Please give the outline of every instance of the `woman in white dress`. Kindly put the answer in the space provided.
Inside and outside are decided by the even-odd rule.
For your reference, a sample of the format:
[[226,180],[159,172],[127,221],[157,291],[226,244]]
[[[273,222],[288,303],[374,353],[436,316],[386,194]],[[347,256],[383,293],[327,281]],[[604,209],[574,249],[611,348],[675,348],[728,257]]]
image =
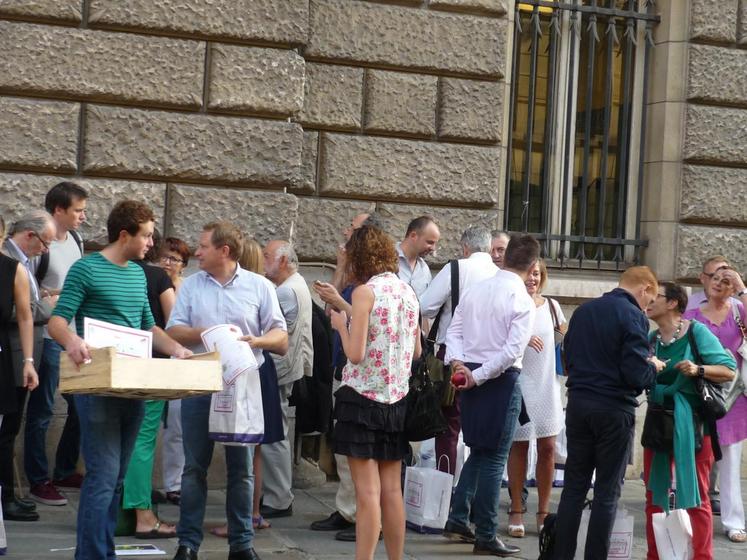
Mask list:
[[547,270],[544,262],[539,261],[525,283],[529,295],[533,297],[537,309],[532,337],[523,357],[521,374],[519,378],[523,399],[531,422],[521,426],[517,424],[508,462],[508,470],[511,505],[509,513],[508,535],[514,537],[523,537],[525,533],[523,518],[522,491],[525,483],[529,444],[532,439],[537,439],[537,453],[536,476],[538,496],[538,510],[536,516],[538,531],[543,524],[548,511],[554,473],[555,439],[564,424],[559,381],[556,374],[554,331],[556,324],[561,332],[565,332],[567,325],[559,304],[555,301],[540,295],[547,280]]

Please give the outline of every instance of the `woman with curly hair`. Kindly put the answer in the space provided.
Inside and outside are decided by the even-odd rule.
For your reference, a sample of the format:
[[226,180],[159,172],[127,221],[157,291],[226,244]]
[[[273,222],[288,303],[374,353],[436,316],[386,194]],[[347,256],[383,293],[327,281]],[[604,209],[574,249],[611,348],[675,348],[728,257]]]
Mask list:
[[343,370],[340,390],[336,391],[334,441],[334,452],[347,456],[356,492],[356,560],[368,560],[373,558],[381,526],[389,559],[402,559],[404,547],[405,523],[401,486],[401,461],[408,451],[408,443],[404,435],[404,426],[409,377],[412,360],[420,355],[419,310],[417,298],[411,287],[397,277],[398,257],[392,239],[378,228],[365,225],[353,232],[346,246],[351,272],[358,285],[352,293],[352,311],[350,319],[345,312],[331,311],[332,327],[339,332],[347,363]]

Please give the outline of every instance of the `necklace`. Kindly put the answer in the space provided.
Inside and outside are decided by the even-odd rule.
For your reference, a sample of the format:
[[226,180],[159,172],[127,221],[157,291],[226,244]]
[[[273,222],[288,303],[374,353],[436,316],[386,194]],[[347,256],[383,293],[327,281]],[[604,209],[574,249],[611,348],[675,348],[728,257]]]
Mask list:
[[670,345],[677,341],[681,332],[684,320],[680,319],[679,323],[673,335],[671,340],[669,342],[665,343],[662,339],[660,331],[657,331],[656,337],[657,341],[661,346],[665,347]]

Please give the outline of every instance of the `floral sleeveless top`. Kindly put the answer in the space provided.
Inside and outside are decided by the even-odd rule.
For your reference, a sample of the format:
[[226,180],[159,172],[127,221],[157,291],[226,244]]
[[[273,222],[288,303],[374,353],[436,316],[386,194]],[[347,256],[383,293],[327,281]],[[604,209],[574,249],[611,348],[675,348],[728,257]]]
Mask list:
[[409,384],[410,371],[415,345],[419,314],[419,306],[417,298],[412,288],[393,273],[387,272],[373,277],[365,284],[374,292],[374,303],[369,318],[368,336],[364,358],[357,366],[348,361],[342,372],[342,385],[347,385],[366,398],[382,403],[389,404],[397,402],[407,395]]

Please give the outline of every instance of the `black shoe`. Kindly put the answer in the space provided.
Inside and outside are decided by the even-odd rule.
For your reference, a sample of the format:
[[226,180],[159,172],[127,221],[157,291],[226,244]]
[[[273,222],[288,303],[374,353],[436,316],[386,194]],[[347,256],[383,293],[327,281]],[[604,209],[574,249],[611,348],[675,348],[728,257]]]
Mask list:
[[455,541],[467,543],[475,543],[475,533],[468,527],[459,523],[448,520],[442,533],[445,537]]
[[711,497],[710,500],[712,515],[716,516],[720,516],[721,514],[720,503],[720,498],[716,497]]
[[260,560],[260,558],[252,547],[241,551],[229,552],[228,560]]
[[156,490],[152,490],[151,493],[151,503],[154,504],[165,504],[166,502],[166,496],[160,491]]
[[263,517],[268,519],[292,516],[293,514],[293,508],[292,503],[288,508],[284,509],[276,509],[269,506],[264,505],[260,507],[260,513]]
[[3,515],[4,519],[10,521],[20,521],[31,522],[39,520],[39,514],[34,511],[26,509],[16,501],[12,501],[2,505]]
[[30,500],[21,498],[15,498],[14,501],[17,506],[22,510],[31,512],[36,511],[36,503]]
[[[356,542],[356,528],[354,523],[351,527],[338,531],[335,535],[335,539],[339,541],[348,542]],[[380,531],[378,539],[382,541],[383,535]]]
[[473,550],[473,555],[488,555],[504,557],[512,556],[520,553],[520,548],[510,545],[505,545],[500,539],[496,538],[490,541],[476,541]]
[[346,520],[339,512],[335,511],[328,517],[322,520],[312,522],[310,526],[311,530],[318,531],[338,531],[352,527],[354,528],[355,524]]
[[198,560],[198,552],[184,545],[179,545],[173,560]]

